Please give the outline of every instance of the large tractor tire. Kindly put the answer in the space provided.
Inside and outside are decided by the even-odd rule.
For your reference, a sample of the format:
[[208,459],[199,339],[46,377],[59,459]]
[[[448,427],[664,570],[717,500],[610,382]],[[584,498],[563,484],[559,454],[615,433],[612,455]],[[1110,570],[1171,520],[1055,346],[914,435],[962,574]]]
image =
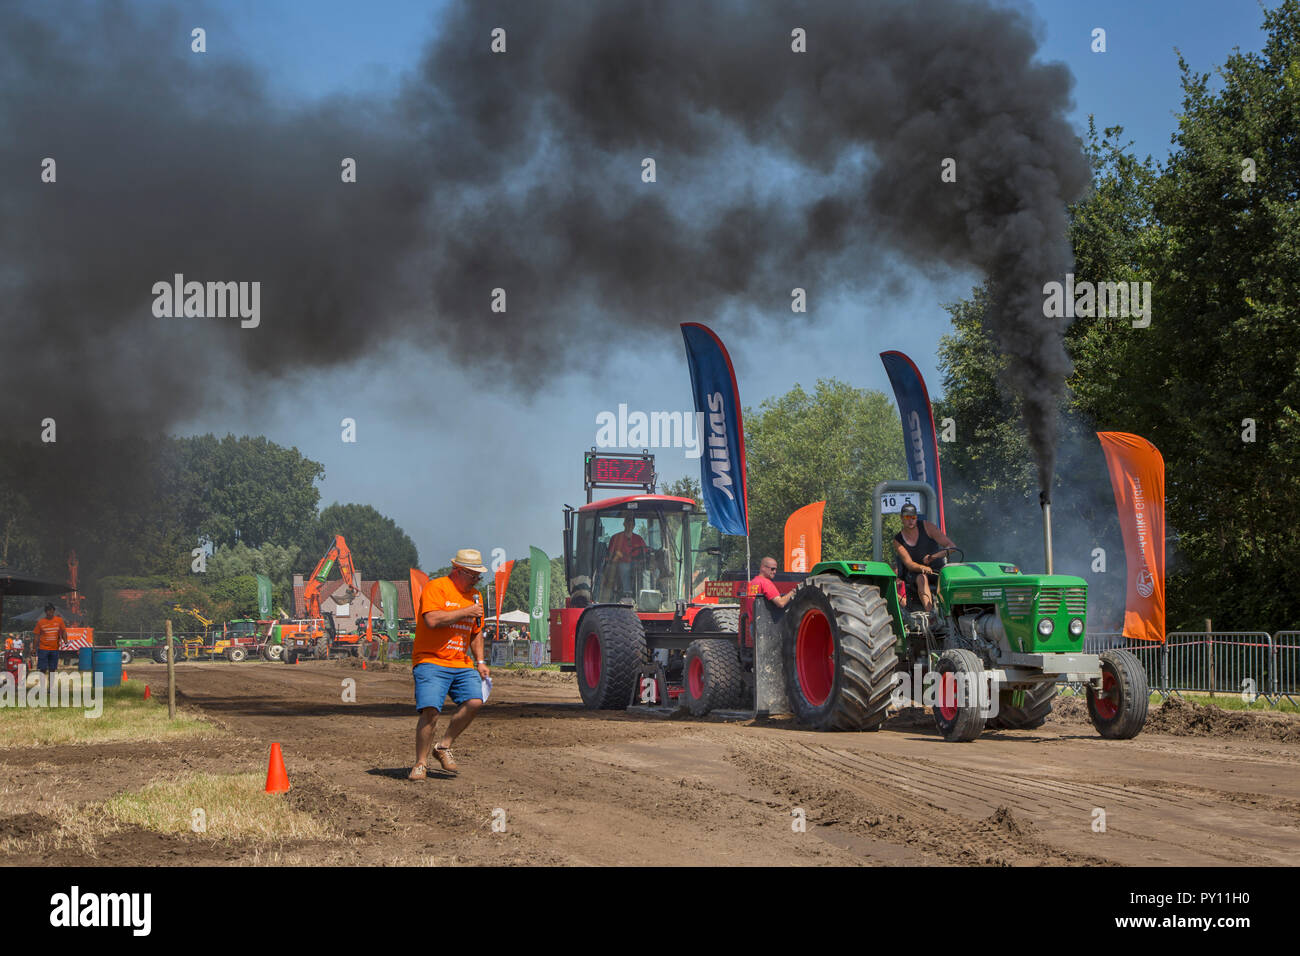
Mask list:
[[625,709],[631,702],[638,672],[647,655],[643,626],[633,611],[620,607],[597,607],[584,613],[575,641],[575,660],[579,689],[585,706],[590,709]]
[[[933,710],[935,722],[945,739],[951,742],[967,742],[976,739],[984,729],[985,719],[980,699],[983,681],[983,665],[978,656],[969,650],[953,649],[944,652],[939,659],[935,689],[937,697]],[[964,682],[967,692],[958,693],[959,682]]]
[[230,662],[235,663],[241,662],[245,660],[247,656],[247,652],[245,648],[241,646],[233,646],[226,649],[225,656]]
[[160,664],[167,664],[167,649],[165,644],[153,649],[152,656],[155,661]]
[[742,707],[745,688],[744,673],[736,644],[722,639],[704,639],[692,642],[686,650],[683,678],[683,698],[691,714],[698,717],[708,714],[712,710]]
[[1013,704],[1016,692],[1011,690],[1000,691],[998,713],[985,723],[989,729],[1029,730],[1039,728],[1046,720],[1050,714],[1059,689],[1055,683],[1043,683],[1023,691],[1023,702],[1019,707]]
[[892,618],[877,586],[851,583],[832,573],[809,577],[798,591],[783,619],[783,651],[788,700],[797,719],[819,730],[874,731],[885,721],[897,658]]
[[1088,709],[1092,723],[1102,737],[1109,739],[1131,739],[1140,733],[1145,723],[1149,702],[1149,691],[1145,671],[1136,657],[1126,650],[1113,649],[1101,653],[1102,692],[1099,696],[1090,685],[1087,692]]
[[126,666],[133,662],[133,652],[129,649],[121,649],[122,665]]
[[284,648],[282,644],[267,643],[262,646],[261,655],[263,659],[269,662],[276,662],[282,659],[284,652]]
[[288,648],[284,650],[281,660],[285,663],[291,665],[297,663],[298,657],[298,651],[294,648]]

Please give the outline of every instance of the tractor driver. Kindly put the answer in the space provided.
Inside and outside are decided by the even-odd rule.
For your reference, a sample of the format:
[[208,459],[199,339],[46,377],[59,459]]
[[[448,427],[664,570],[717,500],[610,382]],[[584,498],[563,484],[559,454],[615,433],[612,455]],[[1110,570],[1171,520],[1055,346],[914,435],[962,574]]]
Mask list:
[[931,578],[937,583],[937,571],[946,564],[946,558],[938,553],[947,548],[956,547],[951,539],[930,522],[920,520],[915,505],[908,503],[901,508],[902,530],[893,538],[898,558],[898,577],[904,580],[910,592],[918,597],[925,611],[930,612],[933,608],[932,585]]
[[606,560],[608,566],[612,566],[615,570],[621,595],[632,593],[632,574],[635,561],[644,558],[648,551],[645,541],[634,532],[635,518],[631,515],[626,515],[623,521],[624,530],[613,535],[609,542]]

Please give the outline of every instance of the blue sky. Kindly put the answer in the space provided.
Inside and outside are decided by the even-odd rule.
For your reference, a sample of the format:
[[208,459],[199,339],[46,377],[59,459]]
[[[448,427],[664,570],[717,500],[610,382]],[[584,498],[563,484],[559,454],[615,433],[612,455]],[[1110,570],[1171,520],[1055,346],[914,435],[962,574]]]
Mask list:
[[[318,381],[285,382],[268,408],[189,422],[183,430],[263,434],[325,463],[322,503],[359,501],[375,505],[411,534],[428,569],[444,564],[457,547],[502,548],[512,557],[526,556],[529,544],[560,552],[561,505],[582,500],[581,453],[595,442],[596,414],[625,402],[638,409],[688,409],[691,397],[680,337],[667,335],[661,345],[640,343],[610,361],[609,377],[574,376],[557,367],[545,391],[528,399],[488,377],[467,375],[396,347],[382,361],[346,375],[347,389],[332,390]],[[1197,71],[1211,71],[1236,48],[1259,49],[1262,13],[1254,0],[1097,0],[1088,3],[1041,0],[1015,5],[1035,18],[1042,45],[1040,59],[1065,63],[1075,78],[1073,123],[1082,132],[1091,113],[1100,126],[1123,125],[1139,154],[1166,157],[1181,101],[1175,46]],[[387,93],[414,67],[436,26],[439,3],[233,0],[212,8],[208,50],[220,56],[225,46],[262,68],[280,98],[310,101],[334,93]],[[800,384],[810,389],[820,377],[836,377],[859,387],[890,390],[877,353],[896,347],[913,356],[935,394],[940,391],[935,348],[948,323],[942,304],[966,295],[976,276],[918,277],[902,298],[825,302],[815,331],[793,326],[789,337],[731,335],[726,340],[736,366],[743,401],[751,406]],[[680,449],[659,453],[659,473],[667,480],[699,471]],[[358,443],[341,443],[339,423],[344,416],[358,420]],[[1105,28],[1107,52],[1091,52],[1092,30]],[[710,316],[684,315],[681,320],[710,322]],[[195,14],[195,24],[208,26],[205,15]]]

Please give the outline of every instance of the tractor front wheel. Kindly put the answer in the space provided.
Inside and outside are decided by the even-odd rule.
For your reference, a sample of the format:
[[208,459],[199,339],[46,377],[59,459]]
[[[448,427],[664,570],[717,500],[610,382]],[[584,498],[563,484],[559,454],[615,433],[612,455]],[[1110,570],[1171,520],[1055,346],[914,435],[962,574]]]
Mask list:
[[265,661],[272,662],[281,661],[284,651],[283,645],[268,643],[262,646],[261,655]]
[[951,742],[967,742],[976,739],[985,727],[984,677],[982,662],[972,651],[953,649],[942,653],[937,666],[935,687],[936,699],[933,709],[935,722],[945,739]]
[[630,705],[638,671],[648,655],[642,623],[631,610],[623,607],[597,607],[586,612],[582,618],[575,640],[575,660],[579,689],[585,706],[590,709],[624,709]]
[[243,662],[247,656],[247,652],[243,647],[237,646],[232,646],[226,650],[226,656],[229,661],[233,663]]
[[1144,726],[1149,704],[1149,691],[1145,671],[1136,657],[1126,650],[1113,649],[1101,653],[1102,688],[1100,694],[1089,685],[1087,696],[1089,714],[1094,726],[1104,739],[1130,739],[1137,736]]
[[123,666],[129,665],[133,659],[132,651],[128,649],[122,649],[121,652]]
[[877,731],[885,719],[897,657],[891,616],[877,586],[851,583],[833,573],[809,577],[798,591],[783,619],[783,652],[788,698],[796,718],[818,730]]
[[722,639],[705,639],[692,642],[686,650],[683,677],[683,697],[692,716],[703,716],[715,709],[725,709],[740,706],[744,695],[744,675],[736,644]]

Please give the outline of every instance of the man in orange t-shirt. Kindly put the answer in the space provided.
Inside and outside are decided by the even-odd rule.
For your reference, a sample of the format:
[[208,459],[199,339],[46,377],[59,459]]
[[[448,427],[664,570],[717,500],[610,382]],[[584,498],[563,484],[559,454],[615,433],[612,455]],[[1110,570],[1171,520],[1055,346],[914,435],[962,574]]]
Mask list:
[[484,610],[475,586],[486,570],[479,551],[462,548],[454,557],[450,575],[429,581],[421,592],[416,617],[416,631],[412,658],[416,706],[419,716],[416,735],[416,762],[408,777],[415,781],[427,777],[426,761],[433,743],[437,718],[448,694],[457,706],[446,732],[432,752],[445,771],[454,772],[458,769],[451,752],[451,744],[470,724],[483,702],[482,683],[489,675],[482,637]]
[[60,648],[69,640],[64,620],[55,613],[54,603],[47,603],[44,608],[45,614],[36,624],[33,630],[37,644],[38,670],[48,673],[58,670]]

